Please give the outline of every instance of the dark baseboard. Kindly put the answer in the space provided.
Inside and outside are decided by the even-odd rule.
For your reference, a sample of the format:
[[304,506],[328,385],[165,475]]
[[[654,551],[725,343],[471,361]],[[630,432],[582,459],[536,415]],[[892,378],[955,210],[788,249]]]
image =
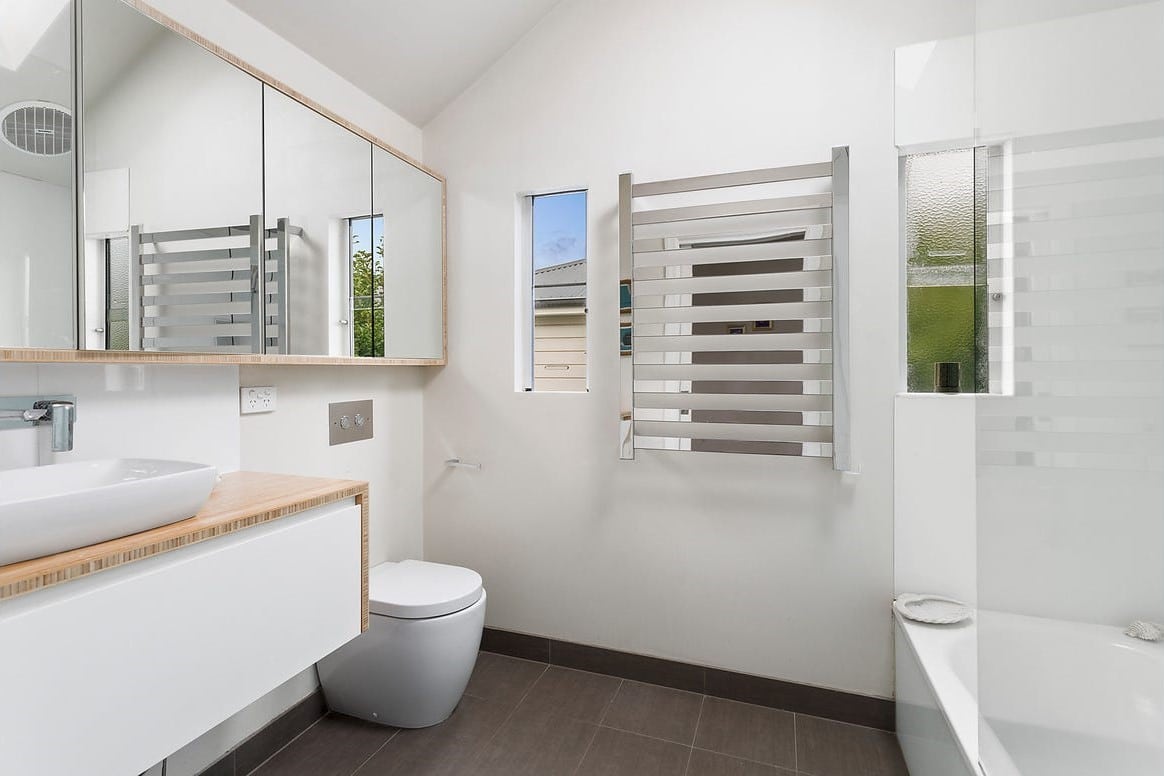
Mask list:
[[201,772],[198,776],[247,776],[263,762],[326,714],[327,708],[321,690],[317,690],[265,726]]
[[486,627],[483,637],[481,650],[653,684],[891,731],[895,730],[895,703],[891,700],[641,655]]

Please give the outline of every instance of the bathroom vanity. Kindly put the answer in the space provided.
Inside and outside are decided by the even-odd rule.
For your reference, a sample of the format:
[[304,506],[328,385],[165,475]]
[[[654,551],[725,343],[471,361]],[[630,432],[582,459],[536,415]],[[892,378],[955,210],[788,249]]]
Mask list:
[[0,693],[0,763],[11,773],[74,773],[115,776],[140,773],[361,633],[367,626],[367,484],[355,481],[240,472],[224,475],[200,513],[186,520],[88,547],[0,567]]

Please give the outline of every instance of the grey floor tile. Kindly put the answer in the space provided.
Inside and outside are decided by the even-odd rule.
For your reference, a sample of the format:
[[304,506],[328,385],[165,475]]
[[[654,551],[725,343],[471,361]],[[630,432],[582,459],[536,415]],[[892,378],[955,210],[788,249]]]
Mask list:
[[577,776],[683,776],[690,751],[688,746],[608,728],[600,728],[577,772]]
[[598,729],[597,725],[559,714],[545,713],[537,709],[524,709],[524,703],[506,723],[496,736],[486,744],[475,774],[482,776],[570,776],[578,768]]
[[451,776],[461,773],[473,773],[484,745],[500,728],[511,712],[510,706],[465,695],[449,719],[438,725],[420,729],[402,730],[356,773],[360,776],[377,776],[416,775]]
[[253,772],[256,776],[349,776],[384,745],[396,733],[396,729],[330,713],[273,756]]
[[695,747],[744,759],[792,769],[796,769],[796,755],[793,713],[716,698],[707,697],[703,706],[695,739]]
[[692,753],[686,776],[796,776],[794,771],[699,749],[695,749]]
[[544,664],[487,652],[480,652],[465,694],[479,698],[504,704],[514,707],[548,666]]
[[449,718],[439,725],[415,730],[402,730],[402,734],[409,737],[430,736],[446,736],[478,742],[482,742],[493,736],[507,719],[512,710],[508,705],[469,696],[465,696]]
[[896,738],[892,733],[805,715],[796,715],[796,740],[800,771],[811,776],[909,776]]
[[528,711],[542,715],[557,714],[572,717],[586,722],[599,723],[622,680],[616,678],[551,666],[535,682],[519,706],[519,711]]
[[703,696],[698,694],[624,680],[601,723],[606,726],[689,745],[694,738]]
[[484,742],[440,733],[422,734],[411,731],[401,731],[358,770],[354,776],[458,776],[478,773],[480,769],[480,760],[484,752]]

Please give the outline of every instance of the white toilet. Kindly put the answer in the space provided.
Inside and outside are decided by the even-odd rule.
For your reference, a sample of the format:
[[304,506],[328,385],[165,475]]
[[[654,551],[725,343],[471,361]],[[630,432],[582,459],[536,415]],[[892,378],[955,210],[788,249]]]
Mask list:
[[420,728],[440,723],[453,712],[467,685],[476,660],[484,623],[486,596],[480,575],[466,568],[413,560],[378,565],[369,571],[370,626],[367,631],[320,661],[317,667],[326,701],[332,710],[369,721],[405,728]]

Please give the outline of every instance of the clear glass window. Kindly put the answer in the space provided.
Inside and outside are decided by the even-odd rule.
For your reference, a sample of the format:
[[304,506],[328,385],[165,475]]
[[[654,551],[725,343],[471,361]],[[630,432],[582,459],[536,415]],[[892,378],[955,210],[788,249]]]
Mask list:
[[531,326],[532,346],[529,351],[531,377],[525,390],[542,391],[587,391],[587,191],[570,191],[529,197],[530,229]]

